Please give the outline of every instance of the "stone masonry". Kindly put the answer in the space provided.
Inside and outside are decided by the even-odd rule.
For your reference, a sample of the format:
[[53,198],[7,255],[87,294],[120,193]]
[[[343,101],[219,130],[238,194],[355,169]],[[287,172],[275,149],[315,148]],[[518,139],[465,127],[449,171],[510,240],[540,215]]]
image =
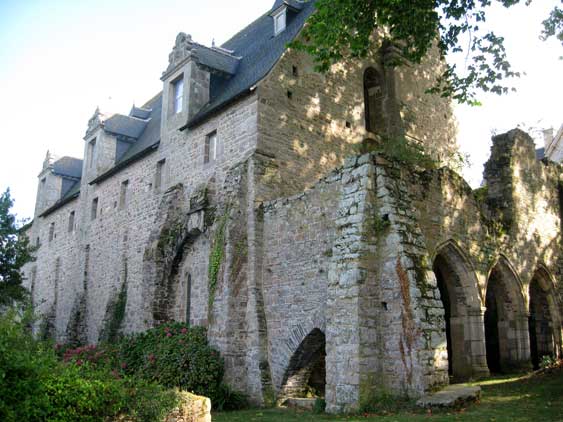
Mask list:
[[[336,64],[326,75],[315,72],[310,57],[285,48],[314,8],[309,2],[276,2],[269,12],[220,47],[202,47],[185,34],[179,34],[162,77],[163,91],[128,115],[93,113],[84,140],[84,160],[47,156],[40,175],[35,218],[27,234],[38,247],[36,261],[24,268],[36,311],[43,317],[36,330],[61,342],[96,343],[172,320],[207,326],[209,338],[225,359],[227,381],[257,404],[268,405],[309,394],[326,398],[328,412],[354,411],[383,393],[416,397],[450,382],[535,365],[544,355],[561,356],[562,339],[561,166],[535,158],[533,140],[519,130],[495,137],[485,172],[485,186],[474,191],[449,167],[456,153],[455,126],[447,100],[424,93],[442,67],[434,50],[420,66],[393,68],[386,65],[394,52],[378,41],[366,60]],[[405,142],[423,147],[433,160],[430,166],[381,151],[381,145]],[[287,29],[273,37],[272,13],[287,12]]]

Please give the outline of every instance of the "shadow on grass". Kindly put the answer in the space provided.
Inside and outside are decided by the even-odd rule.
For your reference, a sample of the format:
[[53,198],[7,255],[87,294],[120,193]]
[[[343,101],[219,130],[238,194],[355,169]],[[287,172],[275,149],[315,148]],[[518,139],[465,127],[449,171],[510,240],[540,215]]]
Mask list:
[[308,412],[302,412],[286,409],[265,409],[213,414],[213,422],[297,422],[336,421],[359,422],[413,422],[430,420],[436,422],[446,421],[487,422],[563,422],[563,370],[559,369],[549,373],[540,373],[497,376],[469,384],[482,386],[482,399],[480,403],[453,410],[428,411],[412,407],[412,403],[405,403],[404,407],[390,412],[383,410],[377,414],[345,415],[318,415]]

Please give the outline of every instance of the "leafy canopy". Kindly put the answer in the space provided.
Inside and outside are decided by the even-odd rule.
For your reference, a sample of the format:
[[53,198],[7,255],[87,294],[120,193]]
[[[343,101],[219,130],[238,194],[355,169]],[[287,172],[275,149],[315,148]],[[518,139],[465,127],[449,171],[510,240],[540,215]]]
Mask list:
[[26,290],[21,286],[23,278],[21,271],[22,267],[33,259],[27,236],[20,236],[16,223],[16,216],[10,213],[13,202],[8,188],[0,197],[0,305],[10,304],[13,300],[20,301],[26,298]]
[[[419,63],[435,42],[442,56],[448,53],[466,53],[467,63],[463,70],[455,64],[447,64],[436,84],[430,91],[463,103],[476,104],[476,92],[480,90],[500,94],[507,93],[510,89],[507,80],[520,74],[513,70],[507,58],[503,38],[484,28],[488,10],[494,3],[509,7],[524,1],[528,6],[532,0],[316,0],[317,11],[310,19],[304,29],[302,39],[294,42],[292,46],[310,53],[316,59],[318,71],[327,71],[331,65],[345,58],[366,57],[371,46],[374,29],[379,29],[384,38],[383,43],[393,45],[400,53],[395,64]],[[556,6],[543,23],[542,39],[555,37],[563,43],[563,9]]]

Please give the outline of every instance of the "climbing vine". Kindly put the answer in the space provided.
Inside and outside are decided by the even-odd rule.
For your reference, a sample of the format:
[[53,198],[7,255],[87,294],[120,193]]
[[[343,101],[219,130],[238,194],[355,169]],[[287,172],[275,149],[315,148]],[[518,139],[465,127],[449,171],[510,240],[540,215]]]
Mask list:
[[219,221],[218,227],[214,237],[209,260],[208,276],[209,280],[209,311],[211,309],[214,299],[218,276],[219,271],[223,260],[224,254],[225,232],[226,225],[228,218],[228,209]]
[[102,340],[109,342],[113,342],[117,340],[119,335],[122,323],[124,319],[127,300],[127,292],[126,283],[123,283],[119,292],[116,298],[108,302],[106,310],[106,321],[104,327],[100,336]]

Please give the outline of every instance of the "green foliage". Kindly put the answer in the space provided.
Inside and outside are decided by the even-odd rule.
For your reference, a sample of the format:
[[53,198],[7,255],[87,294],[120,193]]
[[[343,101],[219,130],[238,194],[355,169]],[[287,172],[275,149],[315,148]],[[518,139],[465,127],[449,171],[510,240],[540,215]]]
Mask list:
[[406,397],[398,397],[387,392],[379,392],[373,396],[367,401],[361,404],[360,413],[367,413],[380,414],[395,413],[401,410],[406,410],[410,408],[414,408],[414,402]]
[[543,355],[540,360],[539,365],[540,369],[548,369],[557,366],[558,361],[553,356],[549,355]]
[[[508,92],[510,88],[505,79],[521,76],[518,72],[513,71],[507,58],[503,38],[486,29],[485,23],[489,9],[493,2],[489,0],[468,1],[446,0],[317,0],[316,5],[317,11],[309,20],[303,31],[303,41],[294,41],[291,46],[309,52],[316,59],[318,71],[327,71],[331,65],[343,59],[367,56],[373,44],[372,33],[377,27],[383,38],[383,47],[396,52],[392,64],[397,65],[412,63],[419,63],[436,42],[442,55],[450,53],[462,53],[468,64],[462,69],[448,65],[431,91],[463,103],[478,104],[474,97],[478,90],[500,94]],[[549,17],[543,22],[544,30],[542,34],[544,38],[555,36],[563,42],[563,11],[556,6]],[[498,0],[503,6],[508,7],[523,2],[523,0]]]
[[53,421],[69,422],[78,420],[88,422],[102,421],[109,417],[116,417],[126,405],[126,396],[127,392],[120,380],[110,376],[104,371],[92,369],[86,364],[80,366],[74,365],[59,365],[45,380],[43,385],[44,393],[48,398],[48,403],[46,420]]
[[14,301],[23,301],[28,298],[27,292],[21,285],[23,280],[21,272],[22,267],[27,263],[33,260],[32,251],[27,236],[20,234],[16,225],[16,216],[10,213],[10,209],[13,205],[13,201],[10,195],[9,188],[0,197],[0,305],[6,305],[10,304]]
[[57,348],[59,354],[65,356],[65,363],[58,360],[54,349],[50,343],[34,339],[29,328],[32,321],[29,311],[23,314],[10,310],[4,315],[0,315],[0,420],[4,422],[83,421],[101,422],[114,419],[121,415],[126,415],[139,422],[159,422],[178,402],[178,397],[175,391],[166,389],[154,383],[126,376],[122,371],[110,370],[112,360],[105,358],[109,355],[94,346],[72,349]]
[[414,142],[408,140],[404,137],[397,138],[383,138],[381,142],[366,144],[359,147],[362,153],[371,152],[381,155],[392,161],[397,162],[408,167],[418,166],[427,169],[437,168],[437,163],[427,154],[422,146]]
[[313,409],[313,413],[317,414],[321,414],[325,412],[326,407],[326,403],[325,399],[317,397],[314,403]]
[[228,411],[241,410],[249,407],[248,398],[242,393],[238,391],[234,390],[226,384],[221,384],[217,394],[214,401],[212,401],[213,408],[218,411]]
[[47,397],[43,394],[43,382],[51,373],[56,366],[56,359],[50,348],[43,343],[34,341],[29,330],[32,321],[29,312],[22,316],[13,309],[9,309],[4,315],[0,315],[0,420],[7,422],[16,421],[38,421],[42,419],[49,404]]
[[488,194],[488,185],[487,187],[486,185],[481,187],[474,190],[473,194],[476,200],[481,203],[484,203],[487,198]]
[[168,387],[175,387],[211,398],[213,403],[220,393],[220,387],[223,375],[223,361],[218,352],[208,345],[205,327],[191,327],[183,323],[168,323],[142,333],[125,337],[118,346],[117,357],[123,370],[127,374]]
[[554,36],[563,44],[563,9],[556,6],[551,12],[548,18],[542,22],[544,28],[542,32],[541,38],[544,40]]
[[376,213],[373,219],[373,225],[374,231],[376,235],[382,234],[389,226],[390,228],[390,223],[389,219],[387,215],[383,216],[383,217]]
[[211,311],[212,305],[214,300],[214,296],[216,288],[219,271],[223,260],[224,251],[225,229],[228,218],[228,212],[226,212],[224,216],[220,220],[213,241],[211,253],[209,259],[208,278],[209,276],[209,311]]
[[106,313],[106,320],[100,336],[100,340],[106,342],[114,342],[118,340],[122,323],[124,319],[125,315],[127,300],[127,287],[126,283],[123,283],[117,296],[115,299],[108,302]]

